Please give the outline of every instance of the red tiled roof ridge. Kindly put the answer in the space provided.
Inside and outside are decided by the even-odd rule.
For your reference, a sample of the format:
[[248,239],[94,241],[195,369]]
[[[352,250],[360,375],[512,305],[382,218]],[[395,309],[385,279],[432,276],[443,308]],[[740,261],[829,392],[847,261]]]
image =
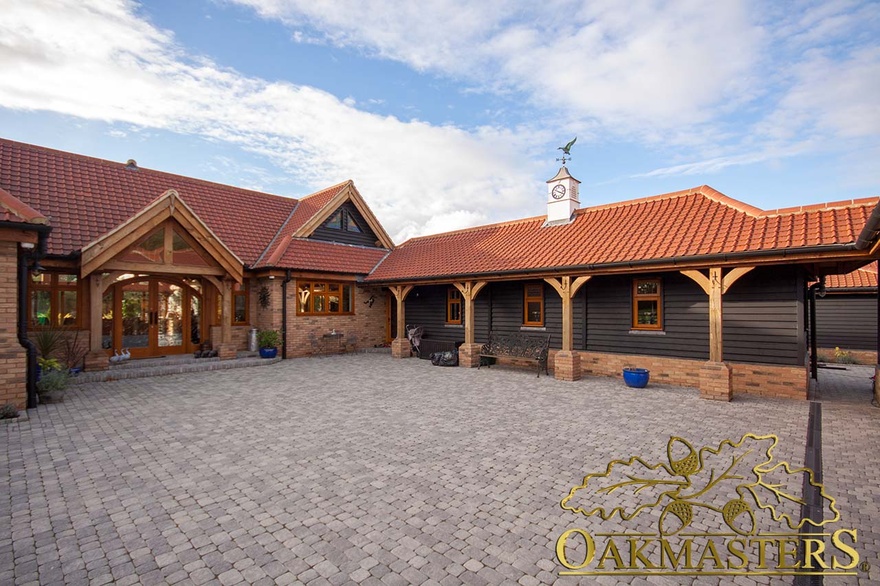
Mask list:
[[677,191],[599,205],[579,209],[575,213],[584,213],[619,208],[646,203],[696,195],[701,195],[711,200],[752,216],[759,216],[765,214],[763,210],[727,196],[707,185],[699,186]]
[[[53,148],[16,141],[0,137],[0,143],[7,143],[23,150],[29,150],[39,152],[45,152],[54,156],[62,156],[111,167],[123,167],[127,164],[114,161]],[[297,198],[250,189],[219,182],[143,167],[138,164],[136,172],[143,172],[208,185],[213,185],[261,196],[297,201]]]
[[33,224],[49,224],[48,218],[4,189],[0,188],[0,210],[7,210],[0,217],[11,215],[14,219],[5,221],[9,221]]
[[423,241],[429,239],[450,236],[465,233],[474,233],[482,230],[495,229],[501,227],[539,221],[543,223],[546,219],[546,215],[541,215],[529,217],[503,221],[464,228],[420,236],[413,237],[398,245],[397,249],[414,241]]
[[853,199],[791,207],[764,211],[761,215],[765,217],[773,216],[790,215],[813,211],[843,209],[853,207],[862,207],[866,204],[875,204],[880,203],[880,196],[875,196],[863,198]]
[[322,188],[307,195],[298,198],[299,201],[303,201],[323,194],[329,191],[335,190],[339,190],[344,187],[350,184],[354,184],[352,179],[348,179],[326,187]]

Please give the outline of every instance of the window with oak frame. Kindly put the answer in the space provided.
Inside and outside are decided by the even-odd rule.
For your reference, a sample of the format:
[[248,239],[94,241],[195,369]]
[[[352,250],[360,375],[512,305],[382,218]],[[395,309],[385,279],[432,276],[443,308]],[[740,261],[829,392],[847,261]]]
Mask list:
[[354,313],[352,304],[353,300],[353,286],[349,284],[320,282],[298,282],[297,287],[297,315],[331,315],[350,314]]
[[524,313],[523,326],[542,327],[544,324],[544,299],[543,290],[544,288],[542,283],[528,283],[524,285]]
[[662,284],[661,279],[634,279],[632,294],[632,330],[663,330],[662,299]]
[[77,275],[71,274],[44,273],[31,276],[29,291],[30,302],[28,307],[30,323],[35,327],[60,326],[79,326],[79,306],[78,283]]
[[460,291],[453,286],[448,288],[447,293],[447,306],[446,323],[459,325],[462,324],[462,299]]

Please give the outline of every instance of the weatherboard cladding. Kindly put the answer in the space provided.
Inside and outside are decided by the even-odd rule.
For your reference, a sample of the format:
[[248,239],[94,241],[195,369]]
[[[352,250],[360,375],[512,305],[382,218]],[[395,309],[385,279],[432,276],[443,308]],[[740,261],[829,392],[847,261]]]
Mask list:
[[483,275],[552,268],[599,265],[744,252],[770,251],[819,245],[854,243],[879,200],[875,198],[770,212],[764,212],[731,199],[706,186],[690,190],[615,204],[577,210],[573,222],[566,225],[545,227],[543,216],[412,239],[398,246],[367,279],[373,281],[388,281],[464,275]]
[[873,292],[869,294],[829,294],[824,298],[817,298],[816,307],[817,343],[820,348],[833,348],[838,347],[848,350],[877,350],[877,295]]

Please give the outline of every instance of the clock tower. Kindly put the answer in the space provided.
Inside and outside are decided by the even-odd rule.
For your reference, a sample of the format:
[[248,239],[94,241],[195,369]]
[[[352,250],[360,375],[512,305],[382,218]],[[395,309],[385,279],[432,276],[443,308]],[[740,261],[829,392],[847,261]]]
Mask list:
[[547,181],[548,187],[547,216],[546,225],[556,225],[569,223],[575,210],[579,208],[579,200],[578,187],[581,182],[570,175],[567,168],[564,164],[552,179]]

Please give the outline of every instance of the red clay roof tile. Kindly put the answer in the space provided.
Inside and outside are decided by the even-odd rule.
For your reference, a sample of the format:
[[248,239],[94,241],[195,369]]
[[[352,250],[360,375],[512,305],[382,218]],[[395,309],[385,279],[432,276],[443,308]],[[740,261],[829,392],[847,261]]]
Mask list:
[[727,197],[706,185],[689,190],[578,210],[571,224],[545,227],[543,216],[412,239],[398,246],[368,278],[371,282],[496,273],[669,259],[686,256],[717,255],[736,252],[752,252],[854,242],[880,200],[874,198],[767,212]]
[[34,224],[48,224],[48,219],[40,213],[0,187],[0,221],[8,222]]
[[234,253],[251,266],[266,248],[296,206],[297,200],[142,168],[135,170],[127,169],[125,163],[117,163],[7,140],[0,138],[0,187],[49,218],[54,228],[49,243],[49,253],[59,255],[71,254],[121,224],[169,189],[176,189],[182,198]]
[[837,289],[876,289],[878,285],[878,276],[876,264],[872,264],[843,275],[830,275],[826,277],[826,287],[828,290]]
[[290,239],[283,256],[278,260],[277,266],[300,270],[357,274],[367,274],[390,252],[385,249],[357,246],[298,238]]

